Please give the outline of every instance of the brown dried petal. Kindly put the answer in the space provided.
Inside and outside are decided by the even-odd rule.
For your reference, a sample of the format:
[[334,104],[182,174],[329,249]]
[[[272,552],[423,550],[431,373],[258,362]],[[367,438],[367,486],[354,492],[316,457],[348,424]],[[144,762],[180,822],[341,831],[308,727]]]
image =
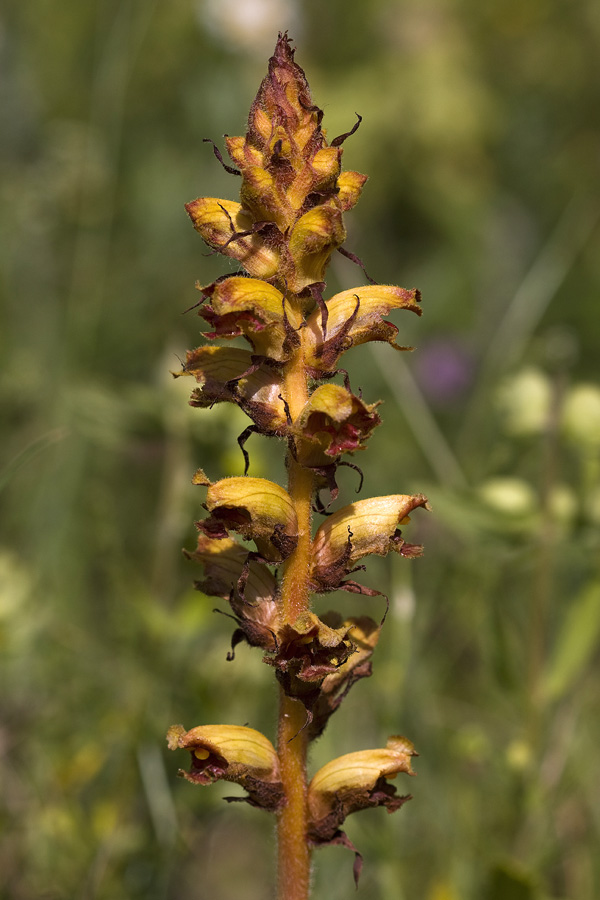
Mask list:
[[294,624],[284,623],[277,633],[277,648],[275,653],[264,658],[265,662],[275,667],[277,677],[285,693],[303,703],[308,713],[307,726],[312,719],[312,710],[320,695],[320,686],[326,677],[337,670],[354,650],[354,646],[348,635],[352,624],[341,623],[341,627],[332,627],[313,613],[308,611],[295,620]]
[[249,555],[246,549],[230,538],[211,538],[201,533],[198,537],[197,549],[193,552],[184,551],[186,557],[200,563],[204,568],[205,578],[195,582],[195,587],[207,595],[219,597],[228,600],[238,627],[232,638],[232,647],[244,639],[252,646],[257,646],[269,651],[276,649],[276,633],[278,629],[277,584],[273,575],[266,565]]
[[[230,538],[215,539],[201,533],[198,536],[196,549],[192,552],[184,551],[186,557],[204,566],[205,580],[197,582],[197,587],[207,595],[229,599],[231,595],[236,593],[238,582],[248,561],[248,551],[236,541]],[[252,560],[248,566],[248,575],[245,582],[244,597],[245,603],[254,606],[274,602],[277,590],[276,580],[270,570],[258,561]]]
[[[321,735],[330,716],[338,709],[349,690],[356,682],[371,675],[372,669],[370,659],[380,636],[381,627],[369,617],[363,616],[357,618],[353,617],[344,621],[343,626],[348,628],[347,637],[352,641],[353,651],[343,664],[326,676],[321,685],[320,694],[312,709],[313,717],[309,727],[310,740],[315,739]],[[336,613],[329,613],[322,618],[333,627],[341,625],[341,617]]]

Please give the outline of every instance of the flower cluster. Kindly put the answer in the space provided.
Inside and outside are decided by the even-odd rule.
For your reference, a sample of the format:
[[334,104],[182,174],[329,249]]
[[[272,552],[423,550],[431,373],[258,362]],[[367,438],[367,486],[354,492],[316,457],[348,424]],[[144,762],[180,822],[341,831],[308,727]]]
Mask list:
[[[215,154],[229,172],[241,177],[240,203],[211,197],[195,199],[186,208],[194,226],[210,248],[240,263],[242,270],[199,288],[198,315],[208,324],[204,345],[188,352],[180,373],[196,381],[189,404],[206,409],[218,402],[237,403],[251,422],[238,439],[245,459],[245,475],[213,481],[200,469],[192,481],[206,491],[203,501],[208,515],[197,523],[197,547],[186,555],[201,565],[205,576],[195,584],[202,593],[228,601],[236,623],[230,659],[239,641],[261,648],[286,697],[303,704],[307,739],[317,738],[354,683],[371,674],[371,658],[382,626],[369,617],[346,618],[334,612],[319,616],[310,608],[309,595],[343,590],[370,596],[381,593],[353,579],[366,556],[394,551],[407,558],[418,556],[423,548],[406,542],[401,531],[415,508],[428,506],[425,496],[397,494],[362,500],[329,512],[338,495],[337,467],[352,464],[344,457],[363,449],[380,419],[375,407],[352,392],[347,374],[339,365],[341,357],[355,345],[382,340],[398,350],[397,327],[385,318],[398,309],[421,314],[419,291],[371,283],[325,298],[325,272],[333,252],[342,248],[346,235],[342,215],[358,201],[367,176],[341,169],[342,143],[358,126],[328,143],[322,124],[323,112],[313,103],[303,70],[297,65],[287,35],[280,35],[268,72],[251,107],[246,136],[225,138],[233,167],[224,163],[216,147]],[[386,780],[401,772],[411,774],[412,745],[404,738],[392,737],[384,749],[349,754],[331,762],[317,773],[308,787],[306,841],[313,846],[348,842],[339,827],[350,812],[382,804],[392,811],[405,801]],[[187,779],[203,785],[222,777],[242,784],[252,805],[276,812],[287,804],[286,789],[280,778],[278,753],[267,738],[246,726],[171,727],[168,746],[191,751],[192,766]],[[244,444],[251,434],[278,436],[287,442],[288,490],[267,479],[248,476],[249,458]],[[312,536],[310,508],[326,517]],[[227,340],[242,337],[250,349],[227,346]]]

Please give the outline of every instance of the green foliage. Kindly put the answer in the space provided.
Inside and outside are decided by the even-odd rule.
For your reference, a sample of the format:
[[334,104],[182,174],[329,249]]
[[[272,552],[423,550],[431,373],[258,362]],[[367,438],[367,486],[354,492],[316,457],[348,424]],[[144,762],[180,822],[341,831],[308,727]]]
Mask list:
[[[294,12],[298,45],[330,136],[348,131],[357,110],[365,120],[345,148],[346,165],[374,175],[357,210],[348,216],[349,242],[376,280],[422,288],[424,314],[417,327],[402,321],[401,342],[419,344],[412,358],[380,357],[361,346],[349,361],[351,382],[369,402],[384,395],[383,419],[365,458],[365,495],[424,491],[434,508],[419,524],[427,556],[406,568],[379,559],[368,582],[388,583],[391,605],[370,685],[358,686],[338,714],[336,730],[317,743],[311,765],[379,742],[382,733],[407,733],[420,751],[410,813],[381,821],[364,812],[347,830],[369,861],[357,896],[451,900],[485,897],[592,900],[600,895],[597,804],[600,463],[597,422],[598,360],[597,300],[600,277],[597,210],[598,84],[595,72],[600,23],[596,4],[525,3],[353,2],[282,4]],[[239,129],[281,22],[269,16],[252,42],[232,11],[224,25],[208,2],[25,3],[8,0],[0,17],[2,86],[0,244],[1,291],[0,612],[0,879],[4,895],[21,900],[89,898],[263,898],[272,862],[264,853],[272,825],[250,808],[232,817],[217,788],[197,799],[181,798],[175,760],[167,757],[163,736],[171,722],[226,721],[272,732],[269,671],[243,646],[244,667],[224,660],[232,625],[190,586],[197,573],[179,555],[194,543],[189,521],[201,515],[189,475],[201,464],[212,477],[243,474],[243,457],[230,451],[245,421],[233,408],[187,409],[187,386],[167,374],[197,341],[197,318],[179,315],[196,301],[193,281],[208,282],[222,272],[222,261],[205,257],[182,206],[199,193],[236,194],[203,139]],[[334,847],[318,857],[314,897],[336,900],[354,891],[348,858]],[[267,441],[250,438],[251,475],[278,477]],[[329,292],[356,284],[357,269],[340,258]],[[340,472],[341,504],[355,496],[356,472]],[[336,605],[358,614],[365,600],[344,596]],[[215,689],[226,666],[230,697]]]

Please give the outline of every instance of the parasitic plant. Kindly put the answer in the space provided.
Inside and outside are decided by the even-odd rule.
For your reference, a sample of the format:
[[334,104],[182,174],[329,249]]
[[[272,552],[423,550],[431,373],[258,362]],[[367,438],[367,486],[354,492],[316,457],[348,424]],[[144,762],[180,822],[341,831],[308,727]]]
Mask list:
[[[208,784],[224,778],[245,788],[248,802],[278,816],[279,900],[305,900],[309,893],[311,848],[339,843],[355,851],[354,875],[357,881],[363,859],[340,828],[349,813],[377,805],[396,811],[410,797],[397,795],[389,780],[399,773],[412,774],[413,745],[405,737],[391,736],[385,748],[355,752],[332,760],[307,781],[307,752],[354,683],[372,673],[370,660],[383,625],[366,616],[348,618],[333,612],[318,617],[311,607],[311,595],[341,590],[373,597],[382,593],[353,579],[366,556],[394,551],[409,559],[421,554],[421,547],[405,542],[400,530],[415,508],[428,506],[425,496],[397,494],[361,500],[329,513],[338,493],[336,473],[340,465],[358,468],[344,458],[362,448],[380,420],[375,407],[354,394],[340,360],[354,345],[381,340],[396,348],[397,328],[384,317],[399,309],[421,314],[418,291],[371,283],[325,298],[325,273],[334,250],[358,260],[342,248],[346,235],[342,215],[356,204],[367,176],[341,169],[342,143],[359,127],[328,142],[321,124],[323,113],[312,101],[307,83],[286,34],[280,35],[266,76],[251,107],[246,136],[225,138],[233,166],[225,165],[216,146],[215,154],[229,172],[241,177],[240,202],[203,197],[186,204],[193,225],[210,248],[240,263],[242,270],[200,288],[199,315],[208,323],[207,344],[188,352],[180,374],[196,379],[190,405],[205,409],[223,401],[237,404],[251,420],[239,439],[245,462],[245,475],[212,481],[199,469],[192,481],[205,489],[206,517],[198,523],[197,547],[186,555],[203,566],[204,578],[196,584],[203,593],[228,600],[237,626],[231,641],[261,648],[280,685],[277,748],[257,730],[236,725],[173,726],[168,733],[169,748],[190,751],[191,769],[179,773],[194,784]],[[285,439],[288,486],[247,475],[249,462],[244,443],[252,433]],[[236,337],[246,338],[248,351],[217,342]],[[313,534],[313,511],[325,518]]]

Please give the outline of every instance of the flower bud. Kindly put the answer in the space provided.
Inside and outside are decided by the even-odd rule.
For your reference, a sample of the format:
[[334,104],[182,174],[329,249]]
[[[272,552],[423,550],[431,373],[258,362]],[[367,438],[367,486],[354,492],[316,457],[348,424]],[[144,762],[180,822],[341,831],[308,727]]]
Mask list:
[[265,279],[274,276],[278,270],[281,254],[259,233],[252,233],[254,221],[250,213],[242,208],[241,204],[232,201],[213,198],[199,198],[185,205],[196,230],[200,233],[207,245],[229,257],[238,260],[252,276]]
[[191,769],[187,772],[180,770],[179,774],[192,783],[206,785],[221,779],[238,783],[249,793],[248,803],[274,812],[283,802],[283,793],[279,773],[279,764],[277,754],[271,742],[258,731],[244,726],[224,725],[209,725],[196,727],[187,732],[182,725],[174,725],[168,730],[167,739],[169,750],[184,749],[191,751]]
[[288,246],[290,257],[293,265],[288,275],[290,289],[295,292],[299,292],[309,285],[323,280],[333,251],[343,244],[346,234],[340,209],[336,206],[321,205],[310,210],[297,221],[290,234]]
[[352,208],[358,201],[363,187],[367,180],[367,176],[351,170],[342,171],[337,180],[338,197],[344,212]]
[[261,164],[252,166],[242,166],[243,181],[240,196],[243,207],[249,210],[256,221],[267,221],[275,223],[282,233],[290,223],[290,218],[287,201],[284,194],[279,191],[275,178]]

